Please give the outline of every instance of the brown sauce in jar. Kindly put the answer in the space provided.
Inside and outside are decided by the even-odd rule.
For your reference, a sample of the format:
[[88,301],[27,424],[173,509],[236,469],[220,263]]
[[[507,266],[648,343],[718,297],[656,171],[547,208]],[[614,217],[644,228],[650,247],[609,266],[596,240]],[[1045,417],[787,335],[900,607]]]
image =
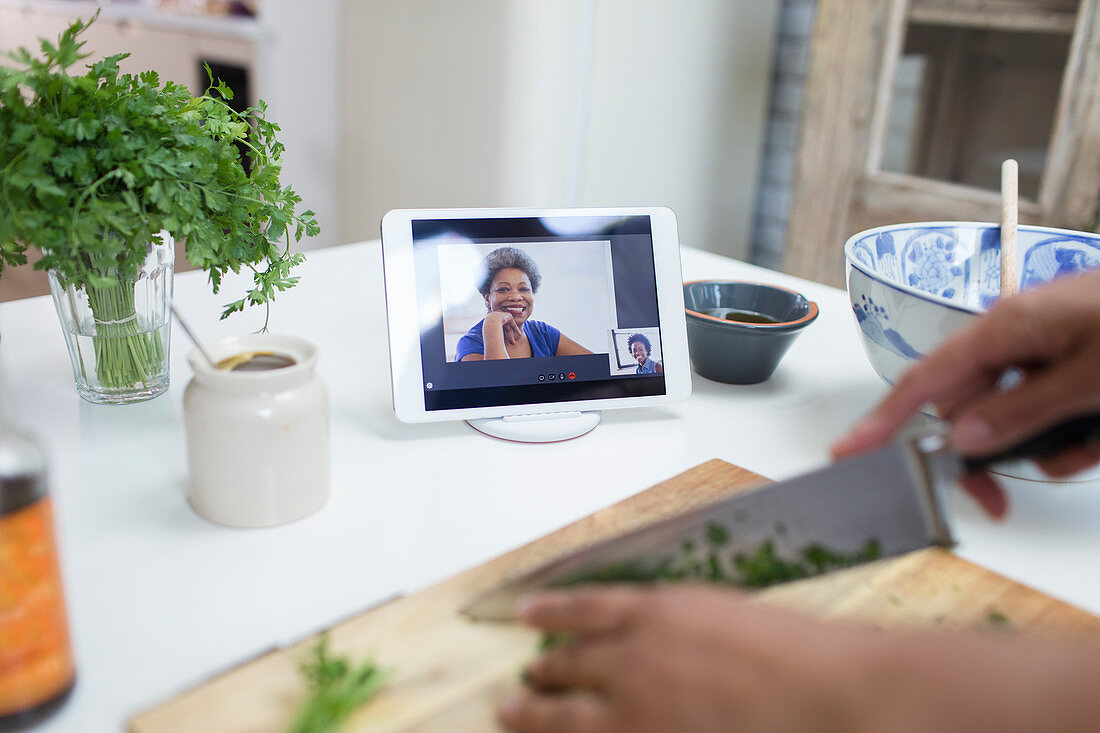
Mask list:
[[267,351],[252,351],[239,354],[220,360],[216,365],[218,369],[230,371],[267,371],[290,367],[297,363],[295,359],[286,355]]

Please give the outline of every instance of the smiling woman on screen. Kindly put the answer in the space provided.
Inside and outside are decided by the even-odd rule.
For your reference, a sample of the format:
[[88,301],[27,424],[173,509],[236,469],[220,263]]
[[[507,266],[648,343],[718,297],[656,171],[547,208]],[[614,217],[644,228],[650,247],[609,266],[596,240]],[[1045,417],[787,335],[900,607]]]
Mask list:
[[458,342],[455,360],[464,362],[497,359],[561,356],[593,353],[548,324],[531,319],[536,293],[541,283],[541,276],[534,260],[527,253],[512,247],[500,247],[487,254],[483,264],[485,276],[478,289],[483,296],[488,313],[483,320],[471,328]]
[[628,339],[628,347],[638,364],[635,373],[640,375],[645,374],[663,374],[663,365],[651,357],[652,345],[648,337],[641,333],[634,333]]

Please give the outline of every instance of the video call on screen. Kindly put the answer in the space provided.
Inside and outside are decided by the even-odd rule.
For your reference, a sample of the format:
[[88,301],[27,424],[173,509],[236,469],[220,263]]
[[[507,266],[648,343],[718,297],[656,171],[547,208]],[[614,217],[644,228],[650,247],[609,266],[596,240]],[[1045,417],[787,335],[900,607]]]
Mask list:
[[440,410],[629,397],[665,394],[651,224],[648,216],[609,217],[571,216],[542,218],[418,220],[412,222],[416,284],[415,305],[420,326],[426,410]]

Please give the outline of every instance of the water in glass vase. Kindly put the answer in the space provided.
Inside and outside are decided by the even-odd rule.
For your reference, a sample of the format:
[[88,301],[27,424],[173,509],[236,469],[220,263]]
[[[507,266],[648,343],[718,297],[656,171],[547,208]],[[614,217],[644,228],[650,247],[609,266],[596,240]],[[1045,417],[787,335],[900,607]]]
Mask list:
[[167,321],[153,328],[137,330],[125,335],[90,335],[70,331],[68,338],[77,390],[81,397],[91,402],[103,404],[121,404],[149,399],[163,393],[169,387],[168,355],[169,325]]
[[169,363],[170,307],[173,269],[171,239],[165,235],[163,241],[151,244],[146,261],[135,278],[103,277],[93,283],[81,284],[64,282],[58,273],[49,270],[51,290],[70,356],[77,393],[84,399],[97,404],[122,404],[150,399],[166,391],[169,384]]

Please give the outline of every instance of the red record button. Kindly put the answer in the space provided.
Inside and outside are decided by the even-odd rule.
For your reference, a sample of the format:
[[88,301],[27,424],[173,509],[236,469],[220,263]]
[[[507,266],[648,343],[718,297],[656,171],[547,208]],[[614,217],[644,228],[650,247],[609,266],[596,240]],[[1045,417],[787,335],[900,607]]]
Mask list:
[[577,377],[576,376],[574,372],[570,372],[567,377],[571,380],[575,379]]

